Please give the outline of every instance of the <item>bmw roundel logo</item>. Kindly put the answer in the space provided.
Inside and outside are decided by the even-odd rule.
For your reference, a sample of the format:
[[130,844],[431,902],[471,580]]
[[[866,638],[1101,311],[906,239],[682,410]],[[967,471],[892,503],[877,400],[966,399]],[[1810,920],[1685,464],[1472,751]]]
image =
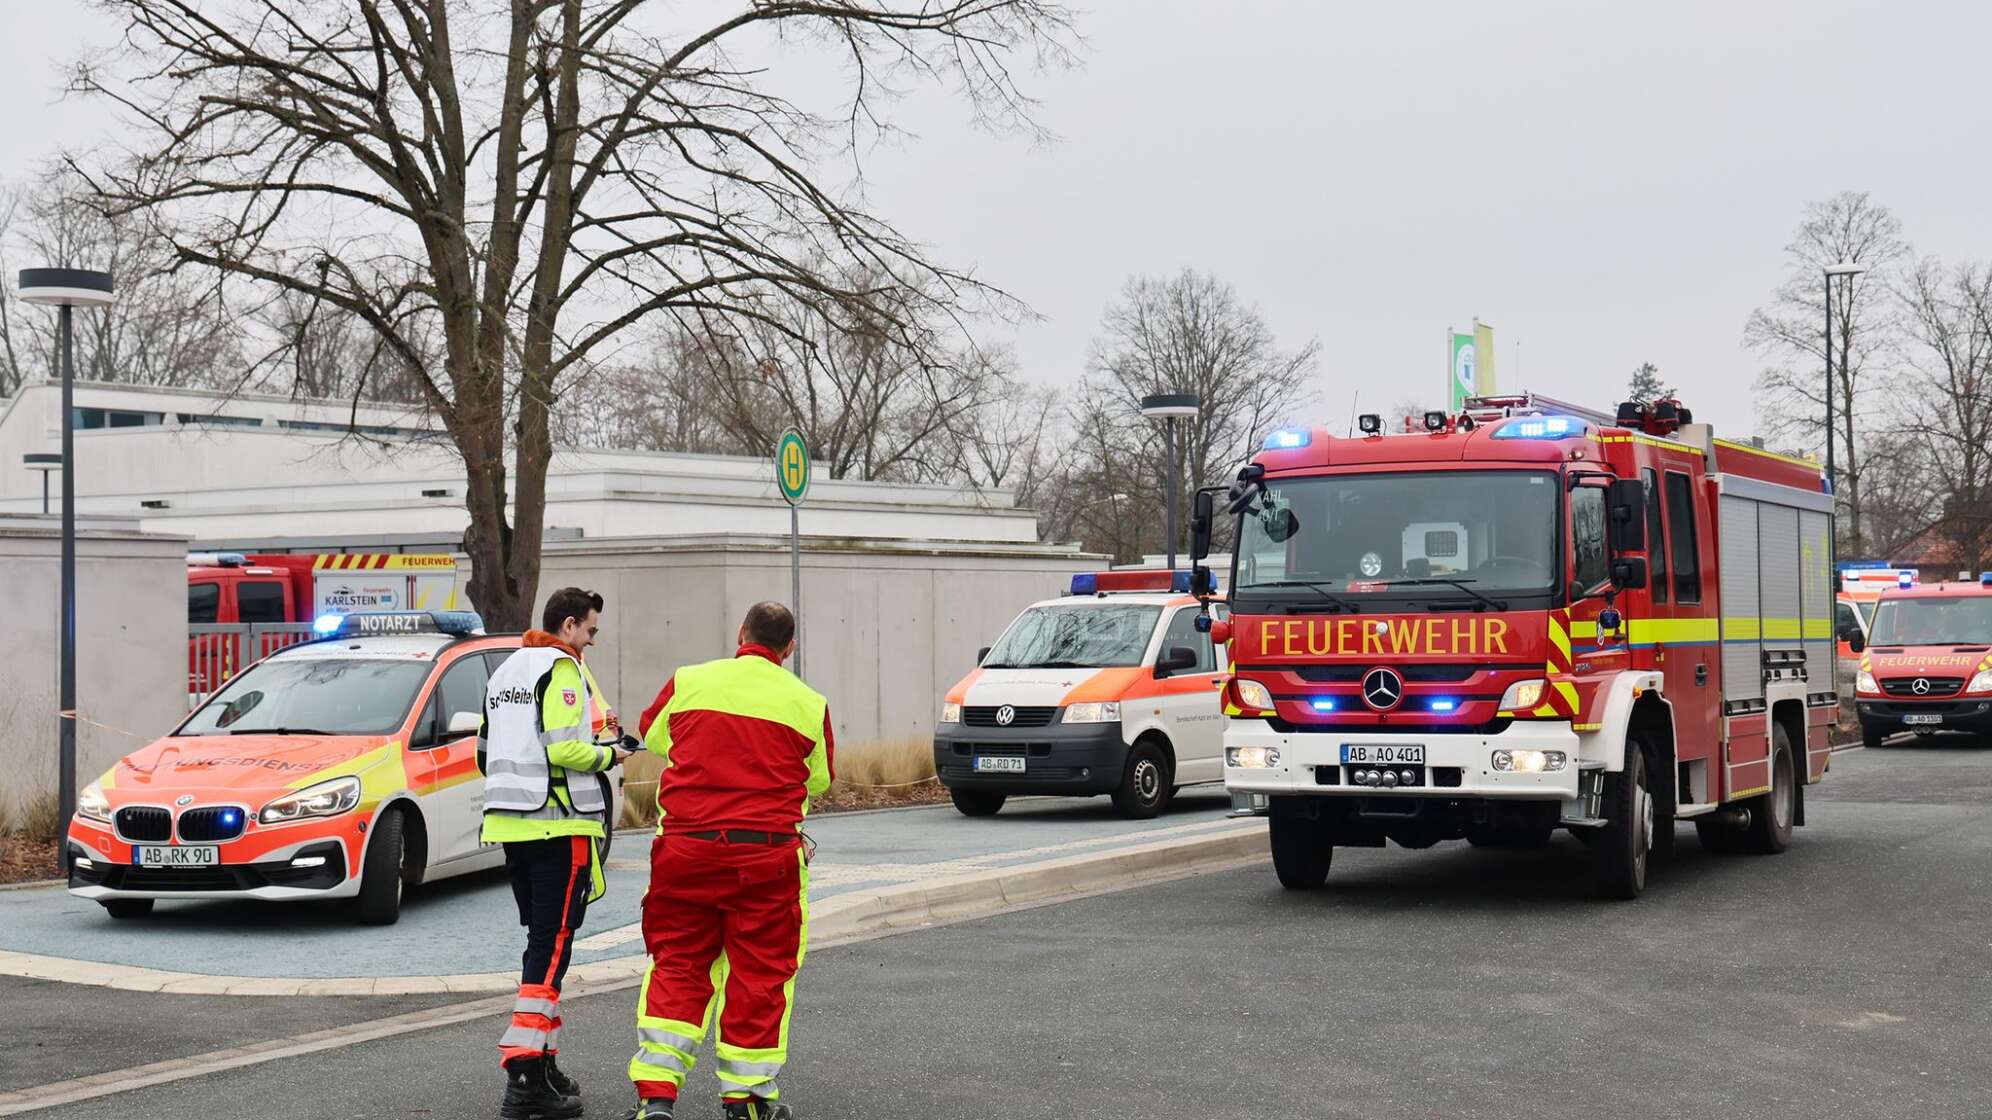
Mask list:
[[176,806],[184,807],[192,803],[195,798],[190,794],[184,794],[176,799]]
[[996,723],[1000,726],[1008,726],[1012,724],[1016,716],[1015,707],[1006,704],[999,707],[995,714]]
[[1398,706],[1403,696],[1403,682],[1401,676],[1393,670],[1385,667],[1377,667],[1365,674],[1360,685],[1362,698],[1367,706],[1379,712],[1392,710]]

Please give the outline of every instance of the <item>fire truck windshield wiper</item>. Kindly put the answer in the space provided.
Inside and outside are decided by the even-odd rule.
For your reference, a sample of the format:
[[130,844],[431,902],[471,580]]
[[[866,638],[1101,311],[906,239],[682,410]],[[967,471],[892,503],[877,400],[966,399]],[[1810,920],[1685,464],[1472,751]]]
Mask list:
[[1340,597],[1326,587],[1318,583],[1302,580],[1278,580],[1253,586],[1288,587],[1300,587],[1312,590],[1323,597],[1337,611],[1345,610],[1353,614],[1361,614],[1361,608],[1356,604]]
[[1468,585],[1475,581],[1440,577],[1425,577],[1388,581],[1382,586],[1391,587],[1438,585],[1451,586],[1457,588],[1495,611],[1507,611],[1507,604],[1503,601],[1495,600]]

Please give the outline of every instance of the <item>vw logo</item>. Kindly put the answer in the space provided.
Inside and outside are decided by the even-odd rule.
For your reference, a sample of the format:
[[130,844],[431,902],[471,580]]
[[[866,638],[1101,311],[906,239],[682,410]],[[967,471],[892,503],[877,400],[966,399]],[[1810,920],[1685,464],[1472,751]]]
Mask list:
[[1000,726],[1008,726],[1012,724],[1016,716],[1015,707],[1006,704],[999,707],[995,714],[996,723]]
[[1931,682],[1926,678],[1917,678],[1911,684],[1911,691],[1917,695],[1927,695],[1931,690]]
[[1383,562],[1381,556],[1372,550],[1363,554],[1359,561],[1359,569],[1362,575],[1367,578],[1375,578],[1383,572]]
[[1403,690],[1402,678],[1394,670],[1380,667],[1371,670],[1363,676],[1360,687],[1363,700],[1371,708],[1380,712],[1394,709],[1401,701]]
[[192,803],[194,799],[193,795],[187,794],[177,798],[175,804],[180,807],[184,807]]

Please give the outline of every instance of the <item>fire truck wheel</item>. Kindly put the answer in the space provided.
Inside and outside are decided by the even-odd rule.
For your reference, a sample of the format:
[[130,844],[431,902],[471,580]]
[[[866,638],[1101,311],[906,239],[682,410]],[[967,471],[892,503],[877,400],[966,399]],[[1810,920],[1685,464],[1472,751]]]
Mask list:
[[950,791],[951,801],[959,812],[968,817],[988,817],[996,815],[1006,803],[1007,797],[1006,793],[964,789],[954,789]]
[[1113,803],[1124,818],[1137,820],[1154,818],[1160,814],[1170,800],[1172,784],[1167,762],[1161,750],[1153,743],[1139,742],[1130,752],[1122,783],[1112,794]]
[[111,918],[121,920],[142,918],[152,914],[155,900],[144,898],[103,899],[100,903]]
[[1627,745],[1626,765],[1620,773],[1608,776],[1603,808],[1608,823],[1600,831],[1599,843],[1593,850],[1599,892],[1606,897],[1624,900],[1636,898],[1644,890],[1656,809],[1647,785],[1645,753],[1635,741]]
[[1792,751],[1786,730],[1781,725],[1774,727],[1771,766],[1771,790],[1752,799],[1750,824],[1744,836],[1744,845],[1748,851],[1760,854],[1775,854],[1785,851],[1790,843],[1795,815],[1796,791]]
[[368,925],[390,925],[398,921],[404,883],[404,818],[402,809],[393,808],[382,814],[376,823],[373,837],[363,857],[361,887],[356,902],[359,920]]
[[1324,822],[1300,817],[1273,816],[1269,820],[1269,837],[1275,872],[1281,885],[1288,890],[1314,890],[1323,887],[1332,862],[1333,846]]

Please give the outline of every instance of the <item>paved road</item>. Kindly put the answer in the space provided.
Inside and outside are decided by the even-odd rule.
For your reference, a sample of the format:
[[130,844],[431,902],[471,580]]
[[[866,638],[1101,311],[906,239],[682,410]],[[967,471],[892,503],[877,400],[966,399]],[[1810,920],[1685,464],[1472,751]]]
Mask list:
[[[1808,806],[1813,824],[1782,857],[1709,857],[1685,834],[1679,856],[1636,904],[1599,903],[1581,886],[1582,849],[1565,840],[1542,852],[1356,850],[1340,854],[1329,890],[1308,896],[1280,892],[1267,869],[1216,875],[827,950],[810,959],[793,1028],[798,1062],[783,1081],[807,1120],[999,1116],[1193,1118],[1229,1115],[1430,1119],[1733,1116],[1804,1119],[1992,1116],[1992,1078],[1983,1056],[1992,1016],[1992,752],[1948,744],[1842,754]],[[163,1120],[262,1115],[276,1102],[297,1117],[423,1116],[443,1120],[491,1115],[494,1018],[168,1085],[44,1113],[54,1118],[136,1114]],[[588,1083],[596,1117],[620,1108],[632,995],[626,990],[573,1001],[569,1065]],[[146,1015],[168,997],[127,997],[126,1014]]]

